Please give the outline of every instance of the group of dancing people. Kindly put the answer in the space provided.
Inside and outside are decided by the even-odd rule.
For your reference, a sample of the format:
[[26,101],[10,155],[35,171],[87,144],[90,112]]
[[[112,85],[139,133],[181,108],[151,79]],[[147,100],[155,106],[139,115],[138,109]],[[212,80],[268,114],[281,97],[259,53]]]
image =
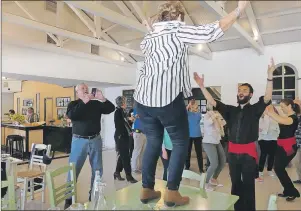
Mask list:
[[[146,142],[141,165],[131,164],[130,153],[126,153],[129,147],[129,140],[128,136],[133,130],[128,123],[129,117],[124,113],[125,99],[121,97],[116,99],[117,108],[105,98],[99,89],[94,96],[88,93],[88,87],[84,84],[77,86],[76,91],[79,99],[70,103],[67,110],[67,116],[71,119],[73,126],[73,139],[69,161],[75,163],[77,178],[86,158],[89,154],[92,169],[91,190],[96,170],[102,171],[101,137],[99,136],[101,115],[115,112],[114,118],[116,130],[115,134],[116,148],[118,152],[118,161],[114,178],[123,179],[119,173],[124,169],[128,181],[134,183],[138,181],[132,177],[132,170],[142,172],[142,186],[139,200],[144,204],[161,198],[161,192],[155,189],[155,176],[157,164],[160,154],[164,161],[168,160],[168,177],[166,172],[164,178],[168,181],[163,197],[164,203],[168,206],[181,206],[189,203],[189,197],[180,195],[179,188],[184,168],[190,169],[189,150],[193,142],[197,149],[200,172],[203,172],[199,131],[190,131],[189,118],[199,120],[199,115],[192,100],[187,108],[183,100],[192,97],[188,55],[188,49],[190,45],[209,43],[219,39],[239,18],[249,3],[248,1],[238,1],[238,7],[220,20],[213,23],[195,26],[185,24],[184,20],[186,12],[180,1],[170,1],[160,5],[154,24],[149,21],[144,22],[149,31],[141,42],[140,47],[145,57],[143,64],[139,69],[136,87],[134,94],[136,114],[129,118],[140,122],[140,129],[134,130],[134,136],[142,137],[141,132],[145,135]],[[267,82],[265,94],[254,104],[249,104],[254,92],[252,85],[246,83],[239,86],[237,96],[237,106],[227,105],[214,99],[206,89],[204,83],[204,77],[194,73],[194,79],[200,88],[208,104],[208,111],[204,118],[203,147],[210,161],[210,166],[207,171],[206,186],[208,190],[213,186],[218,185],[217,178],[224,165],[225,158],[223,150],[220,144],[220,140],[224,133],[223,127],[226,123],[228,134],[228,159],[230,176],[232,185],[231,194],[239,196],[239,200],[235,203],[235,211],[242,211],[256,210],[255,195],[255,179],[262,175],[263,159],[258,166],[257,142],[259,137],[259,122],[264,112],[279,125],[279,132],[275,155],[274,170],[285,191],[278,195],[292,201],[301,195],[293,184],[285,169],[297,153],[297,146],[295,134],[298,124],[298,115],[301,108],[290,99],[284,99],[279,103],[284,115],[279,115],[271,105],[273,86],[273,73],[276,68],[272,59],[267,72]],[[270,149],[271,145],[261,141],[263,156],[265,152],[264,148]],[[66,199],[66,205],[70,205],[70,199]],[[268,170],[272,170],[270,160]],[[191,132],[195,133],[194,137],[190,137]],[[135,149],[135,137],[133,156]]]

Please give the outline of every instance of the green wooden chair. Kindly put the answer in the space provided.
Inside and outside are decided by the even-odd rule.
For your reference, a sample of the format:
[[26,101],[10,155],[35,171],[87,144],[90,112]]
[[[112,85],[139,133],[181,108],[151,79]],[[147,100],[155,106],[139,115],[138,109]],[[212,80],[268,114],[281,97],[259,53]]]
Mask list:
[[[75,167],[73,163],[69,163],[71,164],[68,166],[62,167],[53,171],[47,171],[46,173],[46,177],[49,191],[50,203],[51,208],[57,207],[60,203],[69,198],[72,198],[72,202],[73,204],[77,202],[77,197],[76,178],[76,174]],[[63,174],[67,174],[70,173],[71,181],[58,187],[55,187],[55,181],[54,183],[55,178]]]
[[184,178],[192,180],[196,180],[200,182],[200,194],[201,194],[203,198],[208,198],[207,193],[205,189],[206,173],[203,173],[200,175],[194,172],[188,170],[184,170],[182,174],[182,178]]
[[267,210],[277,210],[277,196],[273,194],[271,196],[270,194],[268,206]]
[[16,204],[15,184],[15,181],[13,176],[8,176],[7,179],[7,181],[1,181],[1,188],[5,188],[6,187],[8,188],[7,193],[7,194],[1,201],[1,210],[15,210],[17,209]]

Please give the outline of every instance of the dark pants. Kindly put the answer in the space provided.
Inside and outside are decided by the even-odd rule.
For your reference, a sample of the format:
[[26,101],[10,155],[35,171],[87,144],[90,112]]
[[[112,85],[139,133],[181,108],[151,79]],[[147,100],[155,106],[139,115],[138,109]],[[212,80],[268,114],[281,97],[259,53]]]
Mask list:
[[129,148],[130,158],[132,158],[132,156],[134,148],[134,142],[133,135],[130,135],[129,138]]
[[202,173],[204,172],[203,167],[202,147],[202,137],[194,137],[196,138],[190,137],[189,145],[188,149],[188,153],[186,161],[186,169],[189,169],[190,167],[190,163],[192,147],[193,143],[194,143],[196,153],[197,157],[198,165],[200,173]]
[[293,154],[288,156],[282,147],[278,146],[277,147],[275,158],[275,161],[274,170],[278,178],[284,189],[283,194],[289,196],[293,196],[300,197],[300,193],[298,191],[294,186],[288,174],[287,173],[286,169],[285,169],[290,162],[295,156],[297,152],[297,145],[294,145],[293,148],[294,148],[294,152]]
[[230,174],[232,185],[231,194],[239,196],[239,200],[235,203],[235,211],[252,211],[256,210],[255,201],[255,180],[258,167],[255,159],[247,154],[236,155],[238,154],[228,153]]
[[161,153],[161,157],[160,155],[163,165],[164,171],[163,176],[163,180],[166,181],[167,181],[168,170],[169,162],[169,161],[171,154],[172,151],[167,149],[166,149],[168,157],[168,158],[167,160],[162,157],[162,151]]
[[274,163],[275,154],[277,147],[277,141],[271,140],[261,140],[259,141],[258,141],[260,148],[260,154],[259,167],[259,171],[262,172],[263,172],[267,157],[268,157],[268,164],[267,169],[268,171],[272,171]]
[[114,138],[115,138],[116,149],[117,155],[117,163],[115,173],[120,173],[124,168],[126,175],[131,175],[131,165],[130,161],[129,136],[127,135],[121,135],[115,134]]
[[164,107],[147,107],[137,103],[137,112],[140,116],[141,124],[145,133],[147,140],[146,148],[144,153],[142,165],[142,187],[153,189],[155,184],[155,175],[157,163],[162,147],[164,129],[165,127],[171,139],[173,146],[172,154],[169,161],[169,170],[167,186],[169,190],[178,190],[181,180],[185,162],[187,156],[189,140],[189,133],[187,112],[184,101],[183,94],[179,94],[179,96],[170,104]]

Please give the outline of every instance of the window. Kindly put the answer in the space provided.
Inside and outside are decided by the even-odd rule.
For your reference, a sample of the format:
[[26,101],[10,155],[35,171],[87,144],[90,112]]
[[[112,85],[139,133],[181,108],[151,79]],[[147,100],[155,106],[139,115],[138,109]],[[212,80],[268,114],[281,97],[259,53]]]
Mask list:
[[99,55],[99,46],[91,44],[91,53],[97,55]]
[[46,0],[45,3],[45,7],[47,11],[52,11],[50,12],[56,13],[57,9],[57,2],[54,0]]
[[[48,34],[47,36],[47,43],[53,44],[56,45],[56,43]],[[54,35],[55,37],[57,36],[55,35]]]
[[296,68],[289,64],[283,63],[276,66],[276,69],[273,74],[273,94],[272,98],[273,104],[279,104],[281,100],[282,99],[287,98],[294,99],[297,95],[297,85],[296,87],[297,81],[297,72]]

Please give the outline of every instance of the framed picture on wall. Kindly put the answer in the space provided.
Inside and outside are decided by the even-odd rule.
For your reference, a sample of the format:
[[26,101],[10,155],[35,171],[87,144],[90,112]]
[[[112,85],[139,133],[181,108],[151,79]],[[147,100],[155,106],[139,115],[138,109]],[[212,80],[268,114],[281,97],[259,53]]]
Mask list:
[[56,99],[56,107],[67,107],[70,101],[71,101],[71,97],[59,97],[57,98]]
[[67,108],[57,108],[57,118],[58,120],[62,118],[63,118],[67,111]]
[[22,115],[27,115],[27,108],[23,107],[22,110]]
[[23,106],[29,107],[33,107],[33,99],[24,99],[23,102]]

